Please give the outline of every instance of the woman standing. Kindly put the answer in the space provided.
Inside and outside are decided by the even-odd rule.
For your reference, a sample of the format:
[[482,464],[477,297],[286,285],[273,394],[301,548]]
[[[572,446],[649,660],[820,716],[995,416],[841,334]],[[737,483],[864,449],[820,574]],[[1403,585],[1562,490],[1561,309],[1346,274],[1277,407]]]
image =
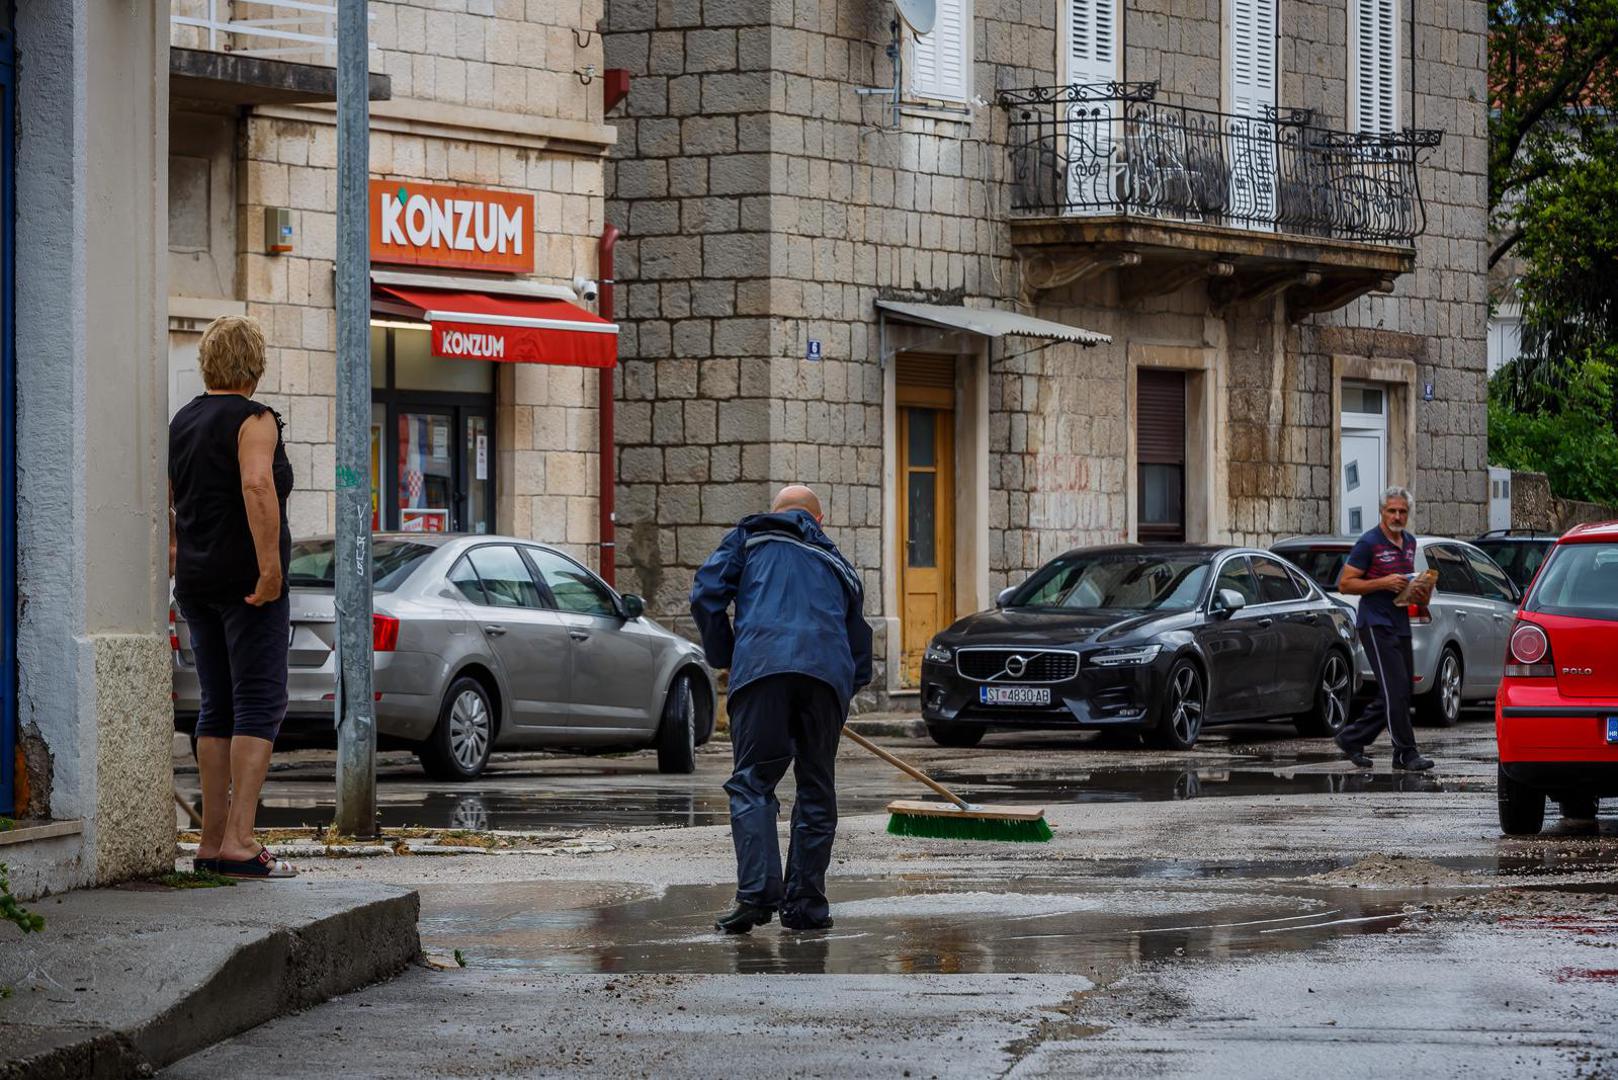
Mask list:
[[230,315],[212,322],[201,338],[199,361],[206,392],[183,406],[171,420],[169,466],[171,513],[170,545],[176,601],[188,626],[201,690],[195,734],[203,803],[203,829],[195,866],[236,877],[285,878],[297,872],[255,841],[254,826],[259,794],[286,708],[290,622],[286,581],[291,545],[285,507],[294,477],[281,440],[282,419],[272,408],[251,399],[265,368],[265,341],[256,320]]

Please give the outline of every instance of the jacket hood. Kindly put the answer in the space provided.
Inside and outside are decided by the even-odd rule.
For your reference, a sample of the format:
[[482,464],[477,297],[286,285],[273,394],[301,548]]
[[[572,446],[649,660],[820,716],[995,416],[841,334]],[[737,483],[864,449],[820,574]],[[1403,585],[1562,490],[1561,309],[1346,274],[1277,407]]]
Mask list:
[[737,531],[742,535],[744,549],[749,550],[763,543],[786,542],[808,548],[826,560],[838,574],[845,587],[854,598],[863,602],[863,587],[857,572],[807,511],[796,510],[751,515],[738,522]]

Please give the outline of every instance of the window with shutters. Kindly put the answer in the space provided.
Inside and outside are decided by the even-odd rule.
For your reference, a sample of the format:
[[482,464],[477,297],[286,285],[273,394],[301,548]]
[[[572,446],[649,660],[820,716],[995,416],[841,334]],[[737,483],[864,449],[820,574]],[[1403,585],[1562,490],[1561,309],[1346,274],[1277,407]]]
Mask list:
[[1230,130],[1230,211],[1249,228],[1267,228],[1276,216],[1277,162],[1275,152],[1276,135],[1273,110],[1277,104],[1277,0],[1229,0],[1227,50],[1229,111],[1234,117],[1226,122]]
[[904,31],[910,42],[908,50],[909,66],[907,82],[908,96],[913,99],[936,100],[964,103],[970,99],[971,78],[972,0],[937,0],[935,23],[930,32],[919,37]]
[[1141,542],[1186,540],[1185,481],[1187,418],[1186,413],[1186,376],[1184,371],[1141,368],[1137,375],[1136,416],[1137,530]]
[[1398,0],[1350,0],[1349,32],[1350,111],[1355,132],[1384,133],[1398,130],[1398,36],[1400,22]]
[[[1119,157],[1114,148],[1119,136],[1120,102],[1112,95],[1099,90],[1093,93],[1074,93],[1066,109],[1064,128],[1068,159],[1081,164],[1068,170],[1066,200],[1072,213],[1113,213]],[[1098,87],[1120,80],[1119,0],[1064,0],[1062,35],[1062,75],[1065,86]]]

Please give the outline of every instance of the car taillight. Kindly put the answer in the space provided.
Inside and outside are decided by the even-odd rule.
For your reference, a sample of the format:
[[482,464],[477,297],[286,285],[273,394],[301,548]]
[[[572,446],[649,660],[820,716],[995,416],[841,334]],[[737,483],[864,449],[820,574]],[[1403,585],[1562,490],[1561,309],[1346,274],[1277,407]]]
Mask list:
[[169,609],[168,618],[168,623],[169,639],[172,652],[180,652],[180,643],[177,634],[176,622],[177,614],[175,606],[171,605]]
[[1533,623],[1519,622],[1511,634],[1508,663],[1505,668],[1505,674],[1510,677],[1525,678],[1554,678],[1555,668],[1551,658],[1549,641],[1543,629]]
[[373,652],[393,652],[397,644],[400,622],[396,617],[378,614],[373,614]]
[[1411,604],[1408,608],[1409,621],[1413,625],[1426,625],[1432,623],[1430,610],[1423,605]]

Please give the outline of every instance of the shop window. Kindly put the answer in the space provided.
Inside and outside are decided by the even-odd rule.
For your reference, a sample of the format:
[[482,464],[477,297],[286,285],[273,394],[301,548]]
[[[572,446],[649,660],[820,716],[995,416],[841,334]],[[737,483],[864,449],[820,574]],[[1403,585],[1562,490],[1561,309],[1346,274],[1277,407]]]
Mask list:
[[372,325],[373,374],[372,457],[373,526],[379,529],[433,532],[494,533],[494,365],[490,362],[433,358],[427,329],[395,324]]

